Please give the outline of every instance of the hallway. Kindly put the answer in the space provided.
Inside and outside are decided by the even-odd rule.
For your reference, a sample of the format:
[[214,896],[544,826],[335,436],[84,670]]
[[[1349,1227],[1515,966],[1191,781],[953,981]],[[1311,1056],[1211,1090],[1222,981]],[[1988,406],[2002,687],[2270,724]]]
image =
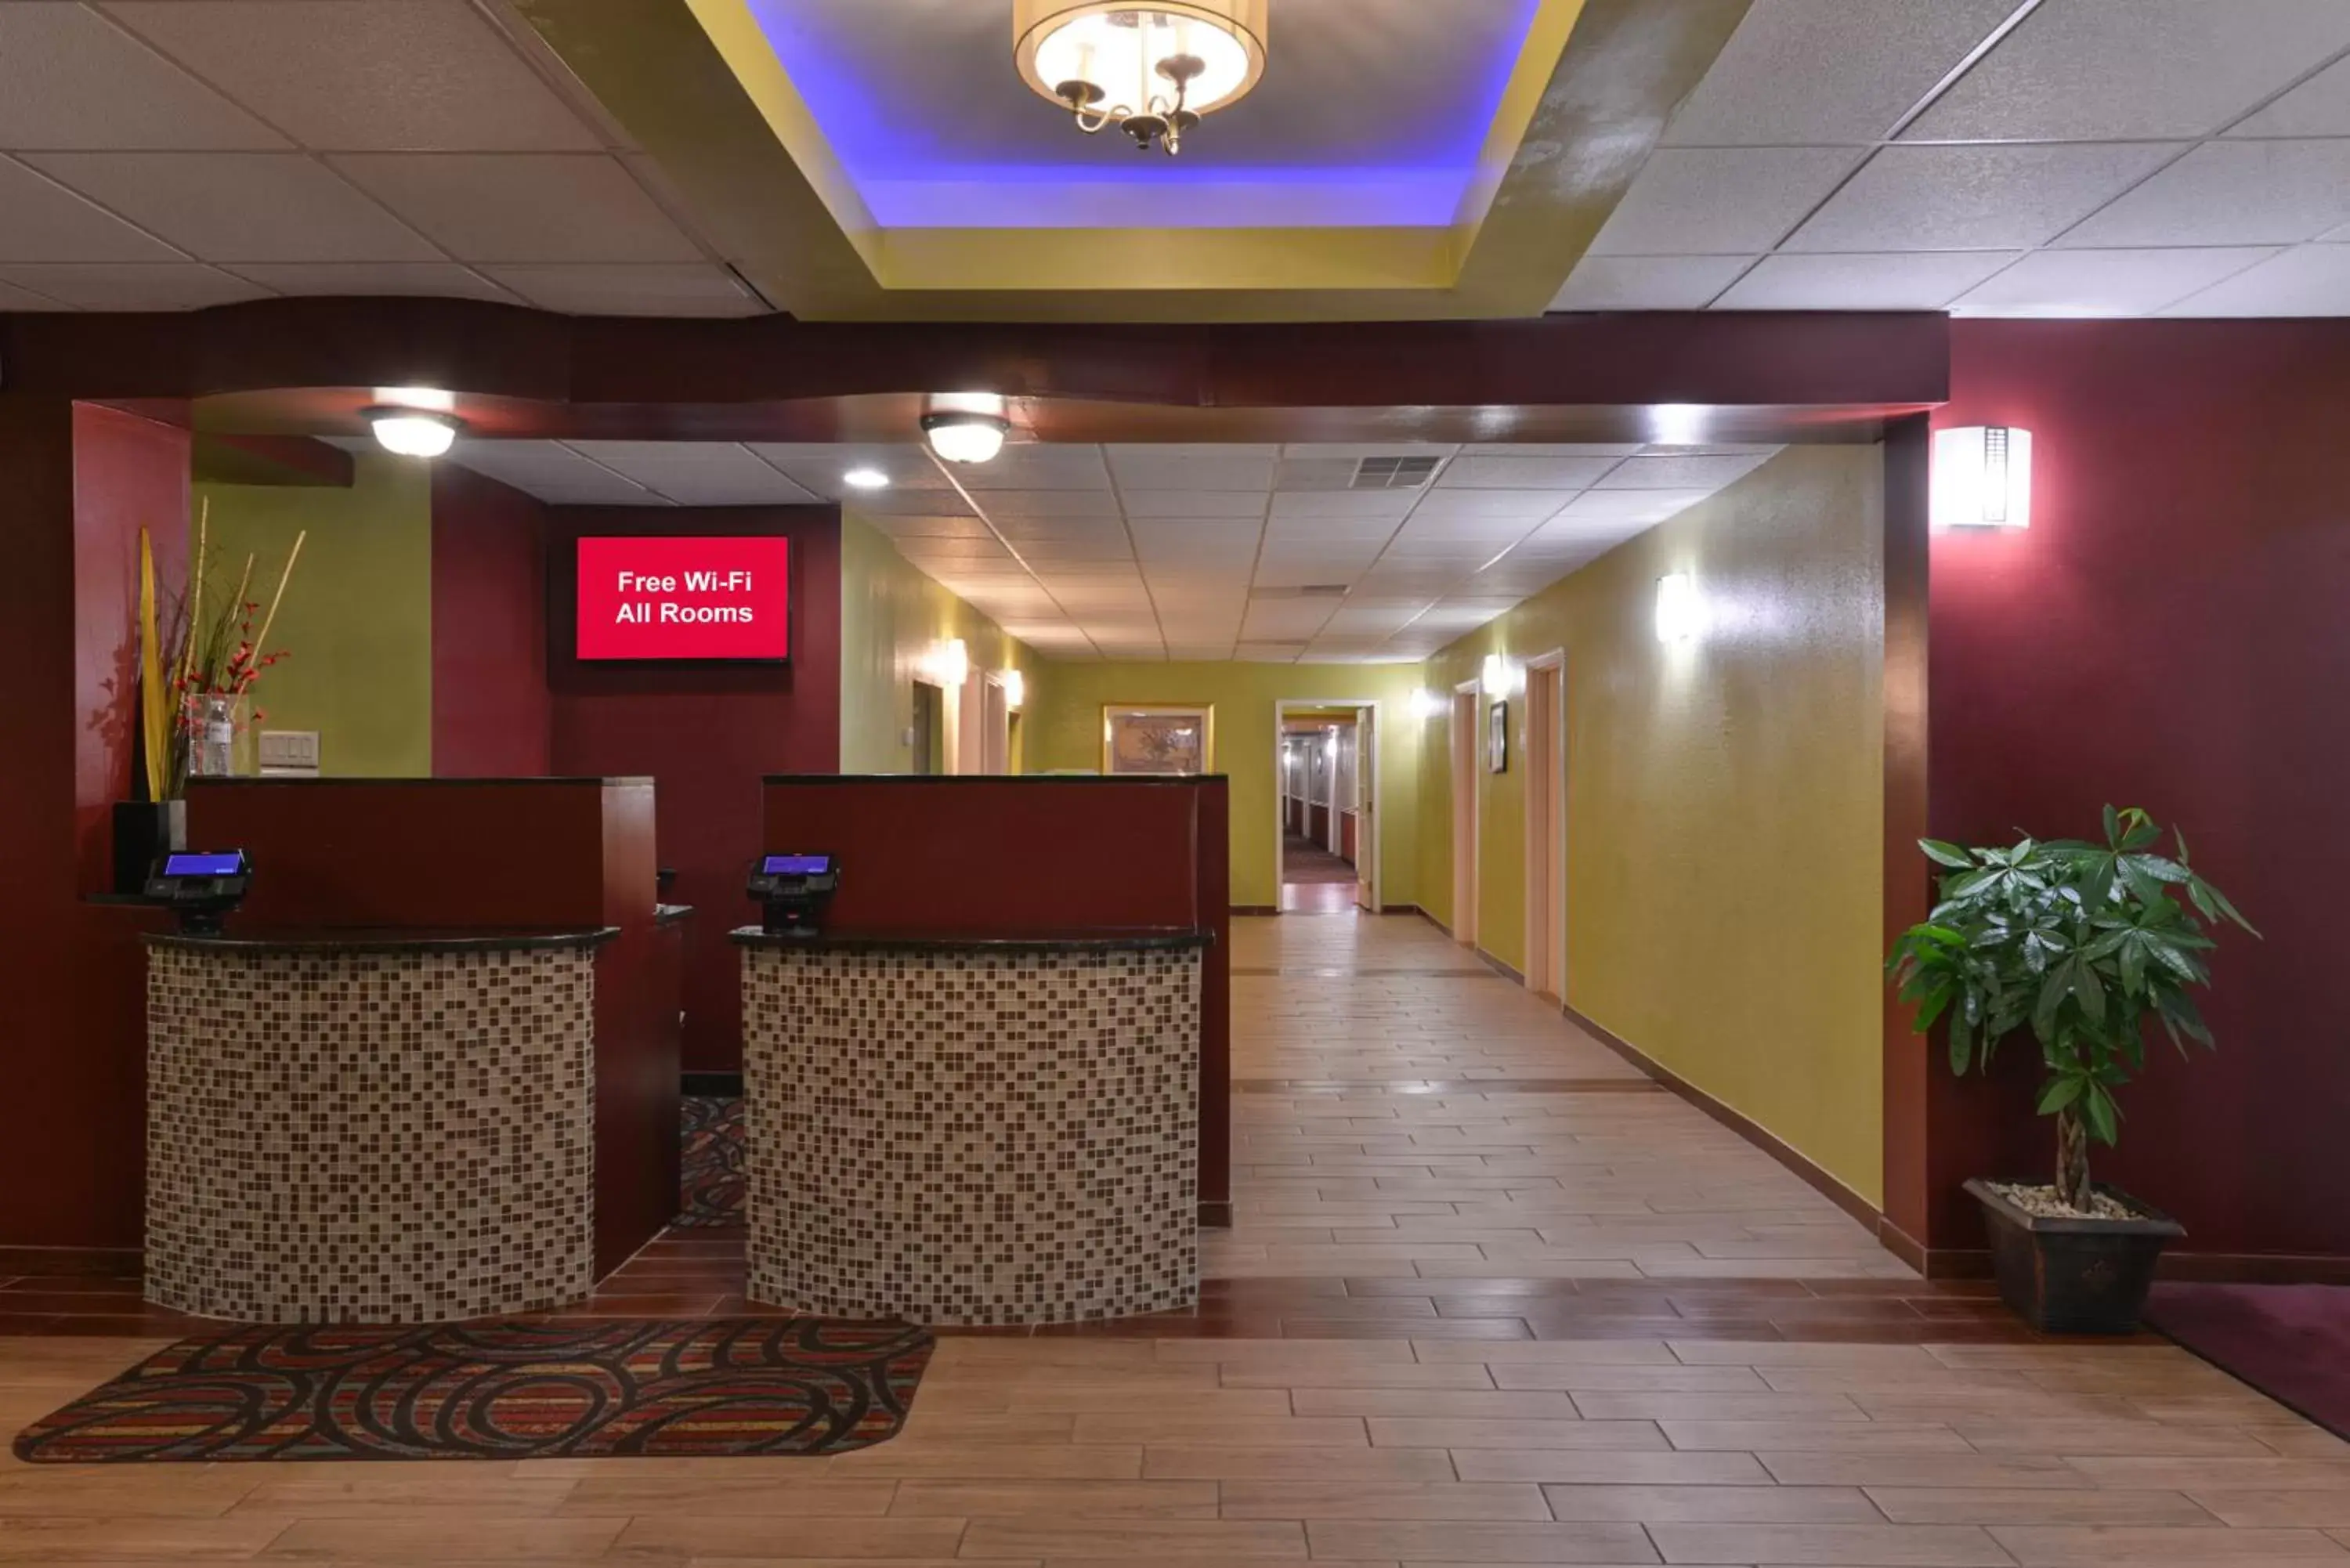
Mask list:
[[[34,1467],[0,1456],[0,1563],[627,1563],[677,1568],[840,1562],[1089,1564],[1311,1559],[1347,1563],[1669,1563],[2027,1568],[2099,1563],[2350,1563],[2350,1447],[2162,1342],[2035,1344],[1976,1285],[1919,1282],[1835,1206],[1413,917],[1253,919],[1234,921],[1236,1227],[1205,1238],[1203,1303],[1196,1314],[1066,1332],[943,1336],[900,1438],[829,1459]],[[709,1231],[671,1231],[606,1290],[593,1310],[614,1314],[739,1312],[740,1241]],[[12,1430],[162,1342],[71,1336],[0,1338],[0,1425]],[[51,1303],[92,1282],[15,1281]]]
[[1280,908],[1284,913],[1329,914],[1352,910],[1355,905],[1357,874],[1356,867],[1305,836],[1287,833],[1281,846]]

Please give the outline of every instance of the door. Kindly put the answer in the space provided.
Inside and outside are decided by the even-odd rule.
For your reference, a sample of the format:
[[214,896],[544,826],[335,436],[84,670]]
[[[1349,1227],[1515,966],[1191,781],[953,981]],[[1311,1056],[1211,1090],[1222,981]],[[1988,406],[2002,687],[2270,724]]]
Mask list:
[[912,684],[912,742],[911,772],[919,776],[944,773],[943,693],[939,687],[920,681]]
[[1526,983],[1529,990],[1556,1002],[1564,999],[1563,877],[1564,873],[1563,666],[1555,661],[1531,664],[1527,671],[1526,770]]
[[1458,942],[1473,945],[1476,938],[1479,772],[1481,762],[1480,743],[1482,733],[1478,690],[1473,683],[1455,693],[1451,715],[1453,849],[1453,936]]
[[1377,750],[1374,722],[1375,710],[1367,706],[1358,710],[1355,732],[1354,800],[1350,803],[1355,814],[1355,863],[1357,875],[1356,897],[1357,907],[1369,912],[1378,913],[1376,861],[1378,843],[1375,780]]
[[998,680],[991,679],[984,681],[983,693],[982,771],[990,774],[1010,774],[1010,713],[1007,691]]

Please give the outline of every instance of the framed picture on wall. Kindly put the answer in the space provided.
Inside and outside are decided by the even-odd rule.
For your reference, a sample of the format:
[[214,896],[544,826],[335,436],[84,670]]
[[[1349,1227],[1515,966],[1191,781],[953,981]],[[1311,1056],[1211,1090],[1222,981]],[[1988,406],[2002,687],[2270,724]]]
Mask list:
[[1498,699],[1492,702],[1489,711],[1489,771],[1496,775],[1507,772],[1509,751],[1508,705],[1506,700]]
[[1103,774],[1200,775],[1213,771],[1213,705],[1156,705],[1105,704],[1103,711]]

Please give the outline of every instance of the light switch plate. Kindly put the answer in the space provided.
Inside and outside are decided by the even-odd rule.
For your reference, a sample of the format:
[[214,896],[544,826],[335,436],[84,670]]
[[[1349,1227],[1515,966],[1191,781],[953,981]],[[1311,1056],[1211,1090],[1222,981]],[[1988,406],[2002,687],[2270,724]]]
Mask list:
[[263,730],[258,738],[258,763],[264,770],[291,773],[317,773],[320,762],[320,736],[318,732],[300,732]]

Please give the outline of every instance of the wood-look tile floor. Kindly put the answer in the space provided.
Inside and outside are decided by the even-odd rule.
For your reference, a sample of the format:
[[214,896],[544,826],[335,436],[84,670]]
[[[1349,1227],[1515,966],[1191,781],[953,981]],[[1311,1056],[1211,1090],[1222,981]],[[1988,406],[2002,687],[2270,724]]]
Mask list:
[[[1084,1334],[945,1337],[900,1439],[830,1460],[556,1460],[516,1464],[27,1467],[0,1457],[0,1563],[392,1564],[587,1563],[671,1565],[1253,1563],[1679,1563],[1920,1568],[2350,1563],[2350,1447],[2161,1341],[2047,1343],[2016,1330],[1976,1286],[1926,1286],[1889,1262],[1838,1210],[1414,919],[1294,917],[1237,923],[1235,972],[1237,1225],[1211,1241],[1206,1300],[1198,1314]],[[127,1283],[54,1279],[0,1289],[39,1305],[0,1321],[45,1334],[0,1338],[0,1428],[15,1429],[161,1343],[68,1331],[147,1328]],[[588,1312],[739,1311],[739,1239],[708,1233],[667,1237],[607,1285]]]

